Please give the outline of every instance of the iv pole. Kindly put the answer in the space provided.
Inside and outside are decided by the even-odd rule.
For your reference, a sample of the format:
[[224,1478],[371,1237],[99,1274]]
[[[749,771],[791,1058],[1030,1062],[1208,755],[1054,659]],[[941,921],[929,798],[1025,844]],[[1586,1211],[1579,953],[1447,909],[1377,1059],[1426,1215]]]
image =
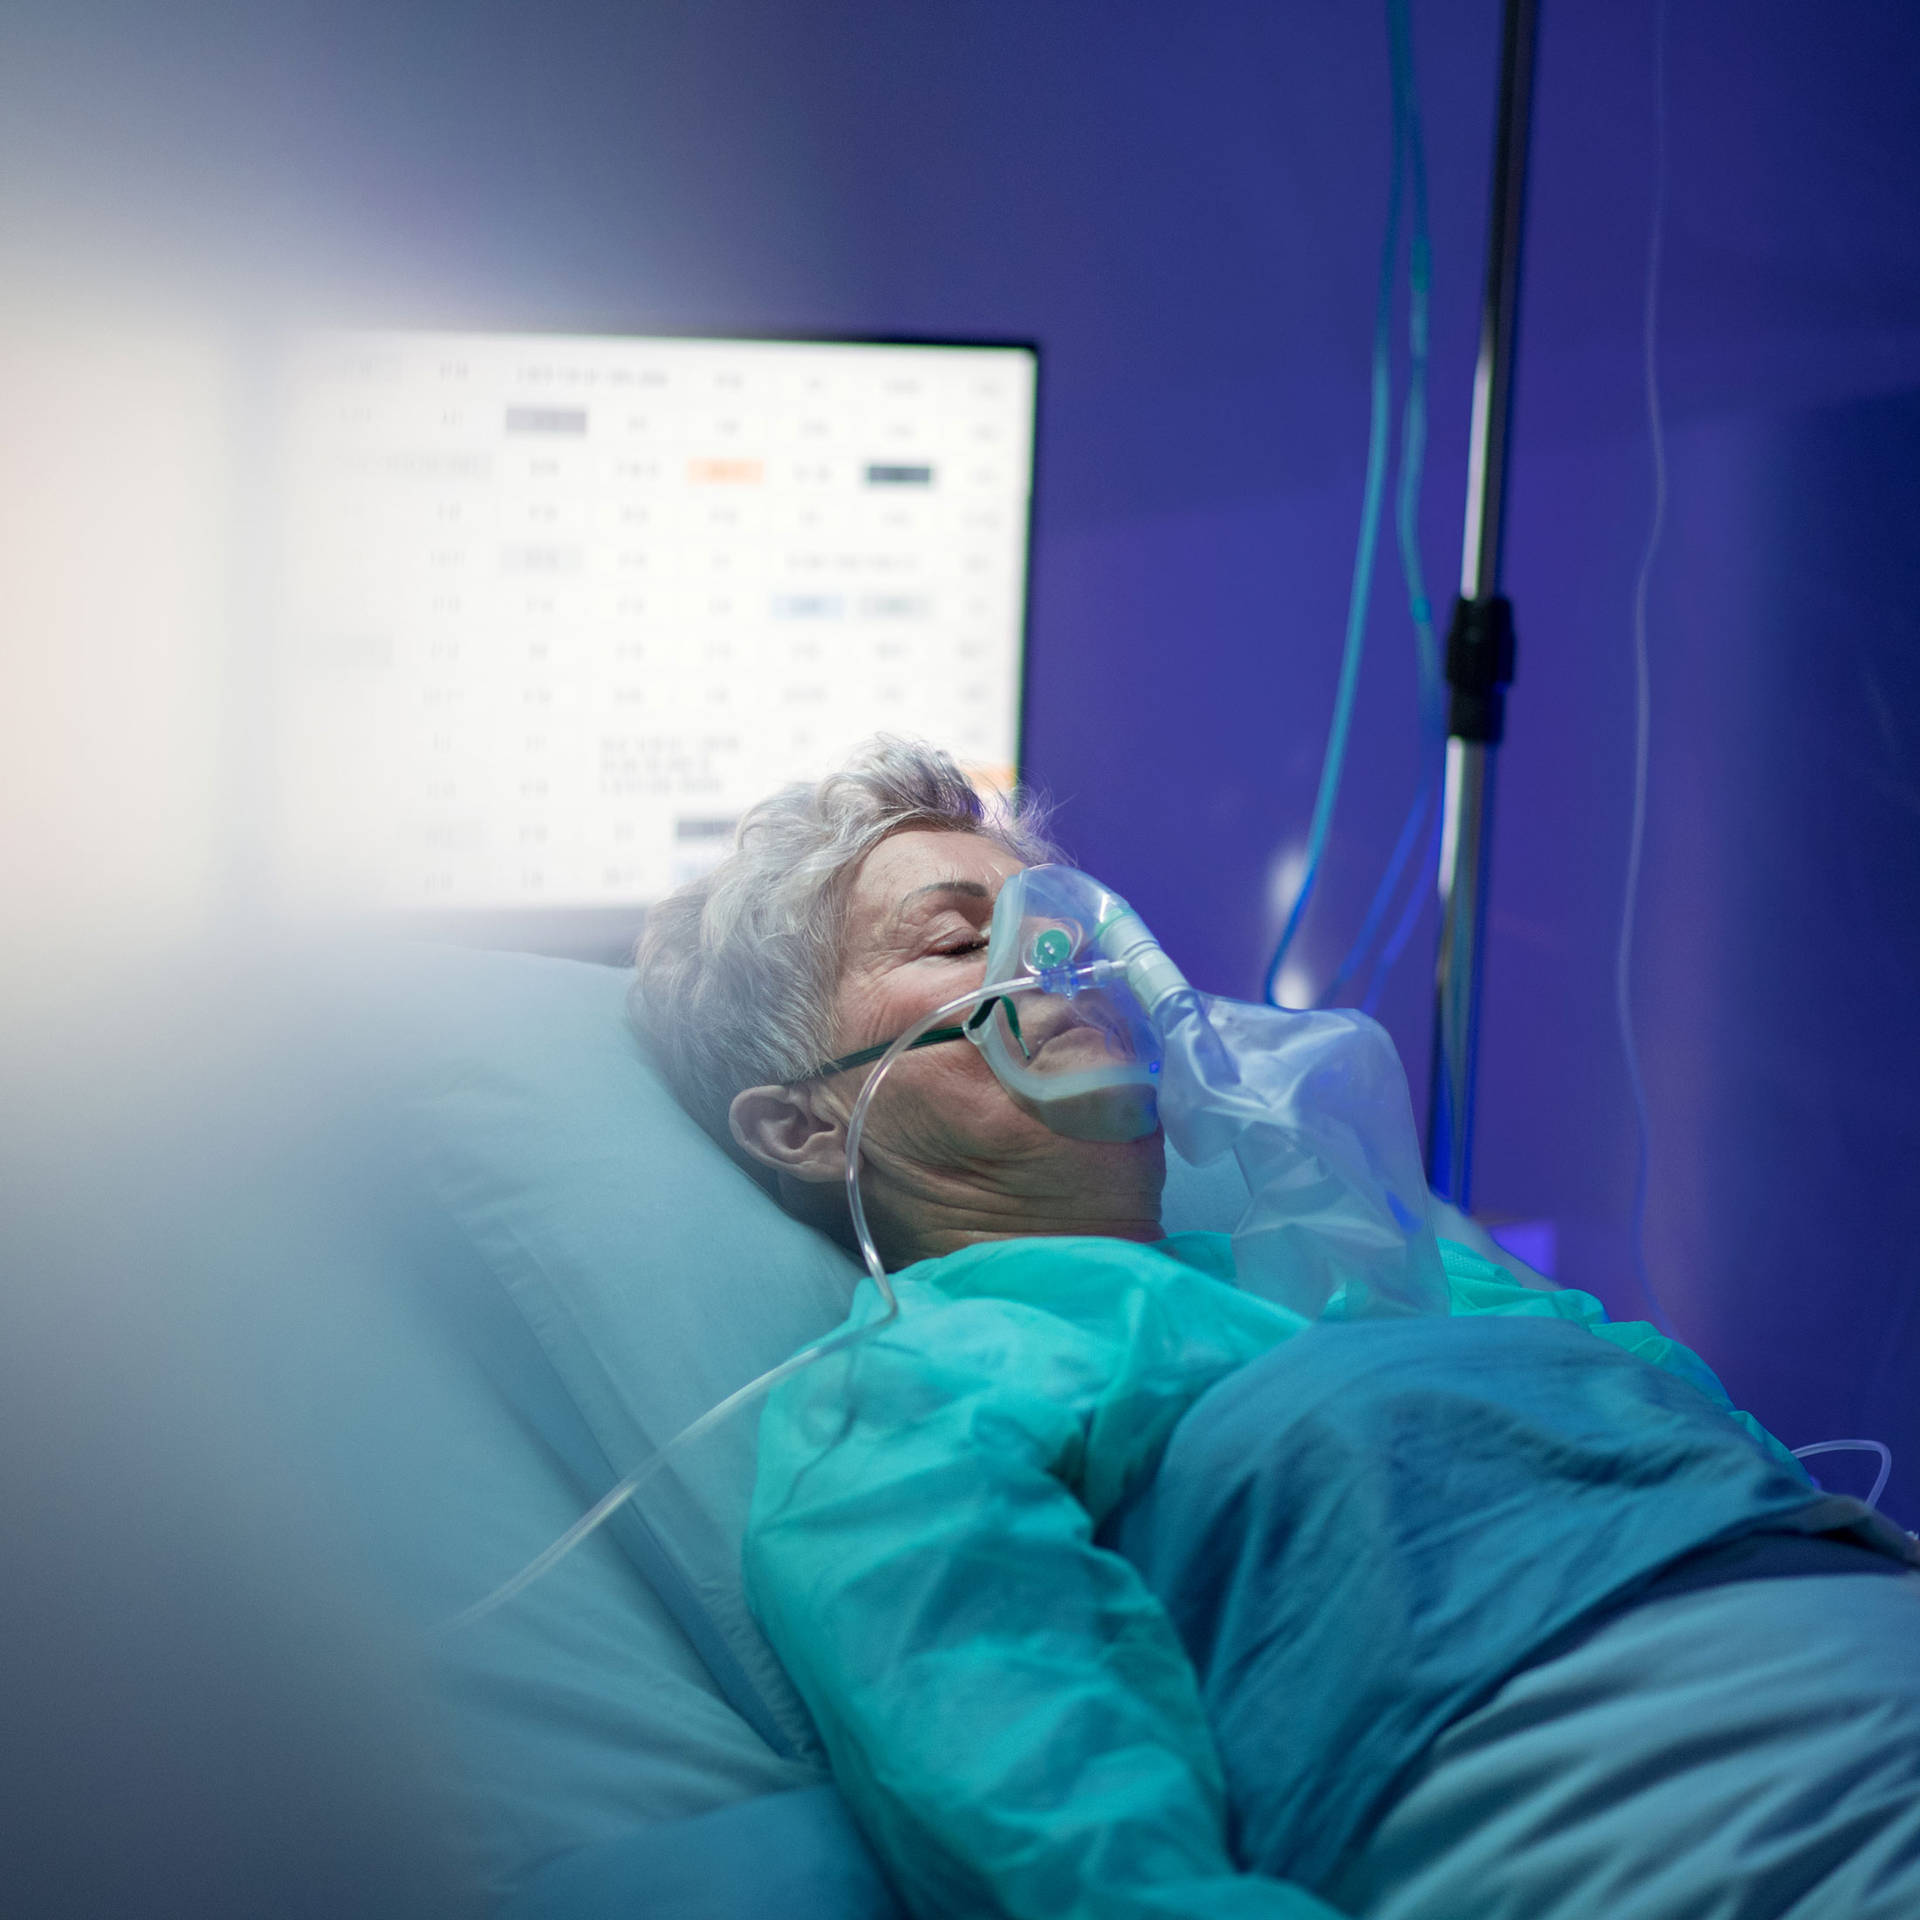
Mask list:
[[1475,1088],[1487,878],[1494,791],[1494,753],[1504,734],[1504,693],[1515,672],[1511,605],[1499,591],[1534,54],[1537,0],[1506,0],[1485,292],[1474,388],[1461,583],[1447,638],[1448,732],[1438,889],[1441,909],[1426,1151],[1428,1181],[1435,1191],[1465,1211],[1470,1206]]

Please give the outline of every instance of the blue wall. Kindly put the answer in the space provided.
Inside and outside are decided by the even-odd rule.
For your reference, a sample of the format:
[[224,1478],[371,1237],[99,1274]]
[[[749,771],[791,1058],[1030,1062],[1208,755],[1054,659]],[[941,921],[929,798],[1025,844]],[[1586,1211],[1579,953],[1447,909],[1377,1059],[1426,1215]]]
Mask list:
[[[302,9],[69,3],[13,22],[0,64],[0,165],[16,212],[230,274],[275,298],[303,285],[359,317],[443,323],[984,333],[1038,337],[1047,351],[1028,749],[1081,859],[1132,895],[1205,985],[1250,994],[1279,919],[1275,868],[1303,834],[1328,715],[1359,497],[1373,275],[1386,187],[1385,33],[1378,9],[1334,0],[1185,7],[1078,0],[321,4]],[[1672,514],[1652,593],[1653,770],[1635,995],[1654,1123],[1648,1258],[1677,1324],[1790,1442],[1867,1431],[1897,1447],[1893,1510],[1920,1521],[1920,1268],[1907,1218],[1920,1188],[1920,777],[1920,632],[1920,13],[1904,0],[1698,0],[1670,10],[1671,169],[1661,347],[1671,433]],[[1508,577],[1523,635],[1494,856],[1478,1201],[1490,1211],[1557,1222],[1562,1276],[1636,1312],[1627,1233],[1635,1144],[1611,1001],[1631,769],[1630,597],[1651,498],[1638,342],[1652,161],[1652,0],[1591,9],[1548,1],[1543,29]],[[1498,0],[1415,0],[1438,264],[1427,566],[1442,595],[1455,571],[1498,24]],[[1412,654],[1395,582],[1383,569],[1349,783],[1301,959],[1324,979],[1356,924],[1413,785]],[[1382,1009],[1424,1085],[1431,931],[1422,927]]]

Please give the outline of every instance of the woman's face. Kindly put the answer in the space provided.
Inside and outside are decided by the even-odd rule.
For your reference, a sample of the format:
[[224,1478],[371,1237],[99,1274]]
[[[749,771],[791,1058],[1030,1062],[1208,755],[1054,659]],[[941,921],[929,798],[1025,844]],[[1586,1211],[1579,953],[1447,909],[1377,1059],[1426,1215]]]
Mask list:
[[[849,888],[841,975],[835,1005],[836,1055],[890,1040],[921,1017],[982,983],[992,910],[1001,885],[1022,863],[981,835],[917,828],[890,836],[866,857]],[[1158,1136],[1115,1145],[1066,1140],[1014,1105],[974,1046],[956,1041],[907,1054],[892,1067],[869,1116],[868,1152],[899,1164],[972,1173],[1014,1191],[1036,1180],[1050,1192],[1062,1181],[1109,1181],[1150,1166],[1156,1180],[1163,1150]],[[1036,1007],[1023,1023],[1035,1045],[1047,1045],[1046,1024],[1056,1009]],[[835,1083],[849,1107],[865,1077],[855,1071]],[[1075,1036],[1064,1030],[1052,1044],[1071,1048]],[[1058,1002],[1063,1025],[1069,1009]]]
[[[991,914],[1002,883],[1022,865],[1012,854],[976,834],[929,829],[900,831],[879,844],[863,861],[848,890],[841,974],[835,1004],[837,1054],[890,1040],[914,1021],[983,982]],[[976,1047],[958,1043],[904,1056],[890,1071],[887,1088],[918,1080],[925,1094],[971,1105],[973,1092],[999,1091]]]

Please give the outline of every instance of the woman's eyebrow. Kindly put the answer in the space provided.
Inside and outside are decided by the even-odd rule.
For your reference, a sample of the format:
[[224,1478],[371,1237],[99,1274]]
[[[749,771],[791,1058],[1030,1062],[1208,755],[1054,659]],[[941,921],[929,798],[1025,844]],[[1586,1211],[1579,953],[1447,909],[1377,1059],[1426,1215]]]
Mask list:
[[986,901],[993,897],[991,890],[980,882],[955,876],[932,882],[912,890],[902,898],[894,914],[892,925],[898,930],[917,918],[916,911],[917,904],[938,896],[973,898]]
[[937,893],[960,894],[985,900],[991,897],[990,889],[978,881],[955,877],[936,881],[910,891],[902,900],[903,906],[923,896]]

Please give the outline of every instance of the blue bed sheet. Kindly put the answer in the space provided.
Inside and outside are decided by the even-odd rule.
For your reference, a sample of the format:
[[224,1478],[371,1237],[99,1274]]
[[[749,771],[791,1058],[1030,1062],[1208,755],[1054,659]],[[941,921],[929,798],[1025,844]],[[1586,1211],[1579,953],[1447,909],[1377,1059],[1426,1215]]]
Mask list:
[[499,1912],[498,1920],[613,1920],[643,1914],[650,1920],[905,1920],[905,1916],[869,1853],[836,1789],[819,1787],[752,1798],[699,1816],[652,1825],[560,1857],[534,1876]]

